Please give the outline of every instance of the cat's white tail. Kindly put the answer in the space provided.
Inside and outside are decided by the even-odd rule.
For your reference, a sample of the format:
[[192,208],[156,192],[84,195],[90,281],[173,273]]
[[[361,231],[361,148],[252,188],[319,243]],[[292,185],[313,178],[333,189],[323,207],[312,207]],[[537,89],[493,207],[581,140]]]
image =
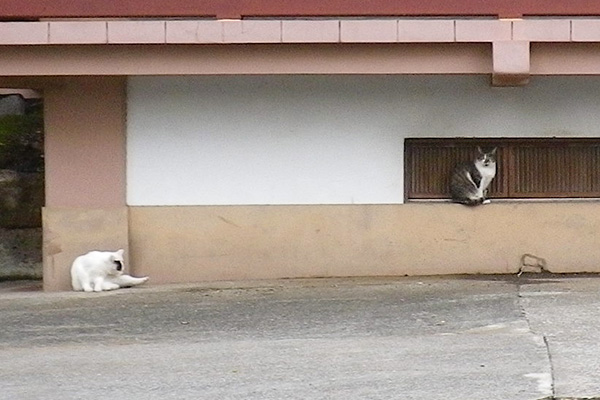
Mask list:
[[109,278],[111,282],[115,283],[121,287],[125,287],[134,286],[144,283],[150,278],[146,277],[143,277],[139,278],[124,274],[119,276]]

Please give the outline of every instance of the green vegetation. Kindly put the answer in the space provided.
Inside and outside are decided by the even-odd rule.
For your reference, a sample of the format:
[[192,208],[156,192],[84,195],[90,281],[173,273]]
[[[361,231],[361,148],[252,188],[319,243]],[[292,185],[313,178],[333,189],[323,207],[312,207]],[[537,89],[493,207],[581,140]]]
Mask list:
[[30,113],[23,115],[9,115],[0,117],[0,169],[8,169],[20,172],[42,172],[44,168],[43,151],[43,116],[41,108]]

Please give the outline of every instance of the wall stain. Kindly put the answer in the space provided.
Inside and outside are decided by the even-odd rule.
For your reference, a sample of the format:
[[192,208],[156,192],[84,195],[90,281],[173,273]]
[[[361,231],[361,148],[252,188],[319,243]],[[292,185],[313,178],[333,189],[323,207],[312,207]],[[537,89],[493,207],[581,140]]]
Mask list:
[[234,222],[227,219],[221,216],[217,216],[219,219],[227,224],[231,225],[238,228],[240,228],[242,227],[238,225],[234,223]]

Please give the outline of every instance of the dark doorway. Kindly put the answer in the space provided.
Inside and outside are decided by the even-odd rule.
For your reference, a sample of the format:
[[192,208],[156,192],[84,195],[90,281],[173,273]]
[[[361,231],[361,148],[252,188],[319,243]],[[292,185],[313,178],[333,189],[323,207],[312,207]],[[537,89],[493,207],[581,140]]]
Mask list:
[[44,204],[44,162],[43,101],[40,94],[31,90],[2,89],[0,93],[0,281],[31,280],[42,280],[42,243],[41,210]]

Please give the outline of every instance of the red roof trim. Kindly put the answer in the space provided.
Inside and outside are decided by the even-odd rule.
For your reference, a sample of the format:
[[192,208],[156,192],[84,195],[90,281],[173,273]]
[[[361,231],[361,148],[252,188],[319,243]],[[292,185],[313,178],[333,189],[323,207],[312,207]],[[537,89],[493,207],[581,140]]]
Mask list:
[[178,18],[210,17],[225,18],[256,17],[349,17],[364,16],[371,17],[394,16],[481,16],[504,17],[537,16],[600,16],[600,1],[595,0],[402,0],[229,0],[36,0],[0,0],[0,20],[33,20],[43,18]]

